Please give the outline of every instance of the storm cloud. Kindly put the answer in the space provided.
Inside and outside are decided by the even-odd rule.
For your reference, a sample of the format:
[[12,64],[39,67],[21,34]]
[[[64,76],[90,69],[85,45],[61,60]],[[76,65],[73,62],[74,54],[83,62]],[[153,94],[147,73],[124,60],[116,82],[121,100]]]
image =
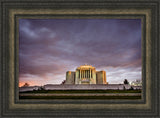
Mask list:
[[20,85],[24,84],[25,81],[33,85],[56,84],[60,84],[65,78],[65,73],[69,70],[73,71],[79,66],[84,64],[88,64],[94,66],[97,70],[105,70],[107,74],[107,81],[110,83],[122,83],[124,79],[128,79],[130,81],[137,79],[141,79],[141,19],[19,19],[19,69],[20,67],[19,77]]

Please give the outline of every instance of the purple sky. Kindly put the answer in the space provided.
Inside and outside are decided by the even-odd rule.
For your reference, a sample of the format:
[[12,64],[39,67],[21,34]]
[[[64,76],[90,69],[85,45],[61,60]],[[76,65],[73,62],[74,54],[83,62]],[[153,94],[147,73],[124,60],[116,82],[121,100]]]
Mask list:
[[66,71],[75,71],[76,68],[81,65],[87,64],[91,65],[95,67],[97,71],[102,70],[106,71],[107,82],[112,83],[122,83],[125,78],[130,82],[137,79],[141,79],[141,19],[44,19],[19,19],[19,53],[20,69],[19,78],[20,86],[27,82],[31,85],[58,84],[60,84],[65,78]]

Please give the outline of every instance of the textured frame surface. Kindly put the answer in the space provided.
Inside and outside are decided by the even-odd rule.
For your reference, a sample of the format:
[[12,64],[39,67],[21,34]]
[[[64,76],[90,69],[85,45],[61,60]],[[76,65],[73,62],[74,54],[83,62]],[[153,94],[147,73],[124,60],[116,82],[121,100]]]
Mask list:
[[[37,103],[42,103],[42,100],[27,100],[29,101],[23,100],[19,100],[19,90],[18,86],[19,82],[17,78],[18,78],[19,72],[18,67],[19,67],[18,63],[19,49],[19,42],[18,38],[19,34],[18,28],[19,30],[19,19],[78,19],[104,19],[141,19],[142,30],[145,29],[146,23],[146,18],[145,14],[141,14],[144,12],[144,13],[148,11],[142,11],[138,14],[134,14],[138,12],[137,11],[131,10],[127,12],[121,11],[121,13],[118,12],[120,11],[115,10],[109,11],[111,10],[102,10],[101,12],[93,10],[84,10],[86,11],[80,10],[76,10],[76,12],[70,12],[71,10],[66,11],[65,9],[65,13],[63,10],[59,11],[55,10],[57,11],[48,10],[47,8],[46,12],[39,12],[34,10],[30,14],[29,11],[23,10],[19,11],[12,11],[12,16],[11,21],[14,21],[14,23],[9,22],[11,23],[9,24],[14,24],[15,26],[10,25],[12,29],[13,28],[14,26],[14,31],[13,29],[11,31],[14,36],[14,43],[15,47],[17,47],[15,51],[15,60],[17,60],[15,63],[16,68],[15,69],[15,79],[14,78],[9,81],[12,81],[13,79],[16,81],[14,82],[10,82],[13,84],[14,83],[15,83],[15,100],[14,98],[15,103]],[[137,100],[104,100],[99,100],[97,99],[101,97],[95,90],[95,95],[93,100],[88,99],[83,100],[85,97],[86,99],[89,95],[89,93],[82,99],[78,100],[73,100],[71,101],[65,100],[65,96],[63,96],[63,100],[55,100],[55,99],[51,101],[43,100],[43,103],[48,103],[46,104],[53,103],[55,104],[60,103],[58,104],[67,103],[85,104],[92,103],[96,104],[103,103],[108,103],[117,104],[115,103],[121,104],[125,103],[132,104],[136,103],[138,104],[143,103],[143,105],[146,101],[146,92],[144,92],[146,87],[145,83],[146,83],[145,77],[145,73],[146,69],[145,64],[143,64],[143,78],[144,76],[143,85],[143,89],[141,95],[142,98]],[[146,53],[146,48],[145,46],[146,42],[144,39],[146,35],[144,31],[142,34],[142,44],[144,48],[144,51],[142,52]],[[145,54],[142,59],[145,63]],[[70,93],[73,95],[77,95],[77,92],[76,94]],[[147,18],[149,15],[150,14],[147,14]]]
[[[1,83],[0,101],[1,105],[0,116],[3,117],[108,117],[159,117],[159,53],[159,40],[158,42],[159,34],[159,6],[160,2],[157,0],[118,0],[97,0],[69,0],[65,1],[61,0],[48,0],[44,1],[40,0],[2,0],[0,1],[1,9],[0,13],[1,21],[0,23],[1,27],[0,38],[1,50],[0,57],[1,65],[0,70],[1,74],[0,85]],[[14,86],[14,82],[16,84],[15,78],[18,76],[15,74],[16,66],[18,66],[16,55],[18,48],[16,44],[14,39],[16,39],[13,32],[15,32],[14,20],[15,14],[36,14],[40,12],[39,14],[49,14],[50,12],[53,14],[78,14],[80,15],[86,13],[90,14],[92,16],[96,13],[101,14],[106,10],[105,14],[115,14],[114,11],[117,11],[116,14],[124,14],[130,11],[130,13],[134,14],[135,16],[139,14],[146,17],[146,26],[144,27],[143,32],[146,32],[146,37],[142,37],[147,40],[146,41],[142,48],[143,56],[143,65],[146,69],[142,71],[146,75],[146,92],[147,90],[146,101],[143,103],[139,104],[135,102],[128,102],[132,104],[116,104],[112,101],[106,103],[106,101],[84,102],[80,100],[76,101],[58,101],[48,104],[44,101],[34,104],[34,100],[32,103],[28,103],[28,101],[24,101],[20,104],[16,98],[16,86]],[[45,11],[40,11],[36,9],[42,9]],[[148,17],[149,21],[147,21]]]

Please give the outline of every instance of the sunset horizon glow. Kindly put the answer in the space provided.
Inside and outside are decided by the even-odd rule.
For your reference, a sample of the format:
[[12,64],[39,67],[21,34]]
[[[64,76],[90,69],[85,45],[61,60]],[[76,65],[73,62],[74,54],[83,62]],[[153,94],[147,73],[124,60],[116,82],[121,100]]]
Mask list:
[[106,71],[106,76],[108,84],[122,84],[126,78],[129,82],[142,79],[141,54],[141,19],[19,19],[19,85],[20,87],[24,85],[24,83],[29,83],[30,86],[42,86],[46,84],[61,84],[66,78],[66,71],[75,71],[78,66],[86,64],[94,66],[98,72],[102,70]]

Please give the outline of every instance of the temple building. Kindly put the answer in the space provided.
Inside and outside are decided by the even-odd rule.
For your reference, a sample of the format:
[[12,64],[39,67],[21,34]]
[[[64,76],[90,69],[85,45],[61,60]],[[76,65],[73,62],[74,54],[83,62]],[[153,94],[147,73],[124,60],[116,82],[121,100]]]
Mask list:
[[83,65],[79,67],[78,67],[75,72],[67,71],[66,74],[66,79],[65,84],[107,84],[106,77],[106,72],[104,71],[96,71],[95,67],[94,67],[90,65]]

